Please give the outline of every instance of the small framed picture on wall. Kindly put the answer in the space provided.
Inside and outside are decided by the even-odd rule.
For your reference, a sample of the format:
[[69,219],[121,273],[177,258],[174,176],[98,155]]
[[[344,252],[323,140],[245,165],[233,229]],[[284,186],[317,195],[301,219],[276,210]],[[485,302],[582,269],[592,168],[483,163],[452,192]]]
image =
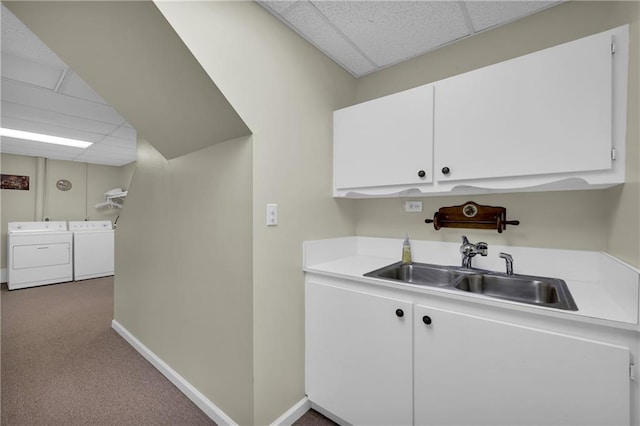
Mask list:
[[0,189],[23,190],[29,190],[29,176],[12,175],[4,174],[0,174]]

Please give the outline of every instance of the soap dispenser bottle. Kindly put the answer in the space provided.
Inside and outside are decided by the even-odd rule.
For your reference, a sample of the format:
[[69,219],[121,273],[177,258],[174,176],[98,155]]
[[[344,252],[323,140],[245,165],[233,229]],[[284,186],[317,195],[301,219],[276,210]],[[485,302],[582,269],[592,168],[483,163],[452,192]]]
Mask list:
[[409,238],[408,233],[407,233],[403,242],[402,253],[402,264],[403,264],[407,265],[412,263],[411,248],[411,246]]

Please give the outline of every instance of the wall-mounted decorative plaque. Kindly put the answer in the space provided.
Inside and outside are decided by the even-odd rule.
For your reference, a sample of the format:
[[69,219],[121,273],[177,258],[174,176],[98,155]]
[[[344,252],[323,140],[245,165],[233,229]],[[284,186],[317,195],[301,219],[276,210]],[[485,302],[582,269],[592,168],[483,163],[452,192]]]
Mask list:
[[58,190],[63,191],[68,191],[72,188],[72,184],[69,180],[63,179],[61,179],[56,182],[56,186]]
[[12,175],[4,174],[0,174],[0,189],[23,190],[29,190],[29,176]]
[[461,205],[440,208],[439,211],[434,213],[433,219],[426,219],[425,223],[433,223],[434,229],[438,230],[444,227],[461,228],[490,229],[494,229],[501,233],[506,229],[506,225],[519,225],[519,220],[506,220],[506,208],[480,205],[472,201],[469,201]]

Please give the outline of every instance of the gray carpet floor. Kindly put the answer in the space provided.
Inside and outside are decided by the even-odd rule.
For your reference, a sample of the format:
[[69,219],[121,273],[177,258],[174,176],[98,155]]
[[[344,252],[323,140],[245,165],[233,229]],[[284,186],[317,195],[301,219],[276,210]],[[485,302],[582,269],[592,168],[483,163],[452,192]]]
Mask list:
[[113,313],[113,278],[104,278],[10,291],[2,289],[2,355],[1,359],[2,403],[1,424],[7,425],[213,425],[213,422],[111,328]]
[[[113,313],[113,277],[9,291],[4,284],[0,294],[1,310],[1,425],[11,426],[38,425],[215,425],[208,417],[111,328]],[[301,426],[327,426],[336,424],[311,409],[294,424]]]

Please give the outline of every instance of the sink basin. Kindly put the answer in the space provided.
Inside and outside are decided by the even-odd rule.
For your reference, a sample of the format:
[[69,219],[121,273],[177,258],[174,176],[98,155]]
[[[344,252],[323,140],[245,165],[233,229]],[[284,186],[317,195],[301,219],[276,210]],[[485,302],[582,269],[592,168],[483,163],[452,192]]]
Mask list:
[[514,274],[510,275],[476,269],[465,269],[457,267],[418,263],[414,263],[407,265],[398,262],[364,274],[364,276],[395,281],[417,285],[432,286],[478,294],[494,298],[566,310],[578,310],[565,282],[559,279]]
[[419,285],[442,286],[448,286],[454,283],[462,275],[454,269],[443,266],[418,263],[414,263],[406,265],[399,262],[365,274],[365,276],[379,278],[394,280]]
[[466,275],[459,281],[455,283],[454,288],[464,291],[502,299],[568,310],[578,310],[576,305],[564,281],[558,279],[517,275],[489,274],[474,274]]

